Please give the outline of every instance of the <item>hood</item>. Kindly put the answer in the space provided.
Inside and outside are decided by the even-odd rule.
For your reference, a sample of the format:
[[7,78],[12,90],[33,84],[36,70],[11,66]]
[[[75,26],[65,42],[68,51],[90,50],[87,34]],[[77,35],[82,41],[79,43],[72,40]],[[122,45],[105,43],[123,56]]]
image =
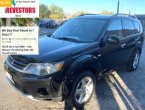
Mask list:
[[90,47],[89,43],[77,43],[68,41],[60,40],[52,38],[46,36],[42,36],[44,37],[39,38],[39,55],[28,55],[23,57],[27,57],[27,58],[32,60],[34,62],[54,62],[61,61],[66,58],[69,58],[71,56],[76,55],[80,53],[84,50],[88,49]]

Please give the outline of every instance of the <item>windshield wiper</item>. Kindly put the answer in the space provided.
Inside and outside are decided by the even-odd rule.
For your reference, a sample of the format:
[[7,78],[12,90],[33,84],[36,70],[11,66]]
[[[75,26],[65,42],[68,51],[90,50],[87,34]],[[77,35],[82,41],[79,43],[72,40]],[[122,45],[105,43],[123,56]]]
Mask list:
[[80,42],[78,39],[65,37],[60,37],[62,38],[57,38],[57,39],[69,41]]

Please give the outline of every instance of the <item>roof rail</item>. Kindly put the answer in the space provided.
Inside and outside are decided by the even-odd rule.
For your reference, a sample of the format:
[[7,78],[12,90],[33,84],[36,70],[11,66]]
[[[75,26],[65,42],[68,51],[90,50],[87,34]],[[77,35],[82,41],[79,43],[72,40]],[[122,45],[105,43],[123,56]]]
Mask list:
[[117,13],[119,14],[115,14],[112,16],[128,16],[130,14],[121,13]]
[[127,14],[123,13],[118,13],[120,14],[115,14],[112,16],[123,16],[130,17],[136,19],[138,18],[134,15]]
[[90,15],[100,15],[98,14],[91,14],[87,13],[89,14],[82,14],[78,16]]
[[130,15],[128,16],[136,19],[139,19],[134,15]]

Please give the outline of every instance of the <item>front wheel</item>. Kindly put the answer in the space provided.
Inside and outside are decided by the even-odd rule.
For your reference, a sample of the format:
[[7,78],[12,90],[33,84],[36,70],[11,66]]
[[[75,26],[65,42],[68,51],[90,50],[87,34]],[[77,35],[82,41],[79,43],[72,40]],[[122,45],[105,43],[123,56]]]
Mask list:
[[140,57],[140,51],[138,50],[136,50],[132,56],[130,58],[127,64],[127,70],[129,71],[133,71],[137,69],[139,63]]
[[93,93],[93,91],[95,87],[95,83],[96,83],[94,74],[93,73],[89,71],[87,71],[80,73],[80,74],[76,79],[75,78],[69,95],[68,101],[70,102],[71,106],[73,106],[77,108],[80,108],[84,106],[90,99]]

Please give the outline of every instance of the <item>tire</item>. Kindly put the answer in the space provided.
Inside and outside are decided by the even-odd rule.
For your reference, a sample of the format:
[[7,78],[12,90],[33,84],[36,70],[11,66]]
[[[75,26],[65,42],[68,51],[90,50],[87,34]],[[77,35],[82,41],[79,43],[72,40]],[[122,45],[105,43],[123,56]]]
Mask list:
[[126,66],[127,67],[127,71],[135,71],[137,68],[139,63],[140,57],[140,51],[138,50],[136,50],[132,55],[129,60]]
[[68,104],[69,102],[69,105],[77,108],[81,108],[84,107],[85,104],[90,100],[92,95],[95,88],[96,81],[95,76],[92,72],[88,71],[85,71],[83,72],[76,78],[72,84],[72,86],[67,99],[66,100]]

